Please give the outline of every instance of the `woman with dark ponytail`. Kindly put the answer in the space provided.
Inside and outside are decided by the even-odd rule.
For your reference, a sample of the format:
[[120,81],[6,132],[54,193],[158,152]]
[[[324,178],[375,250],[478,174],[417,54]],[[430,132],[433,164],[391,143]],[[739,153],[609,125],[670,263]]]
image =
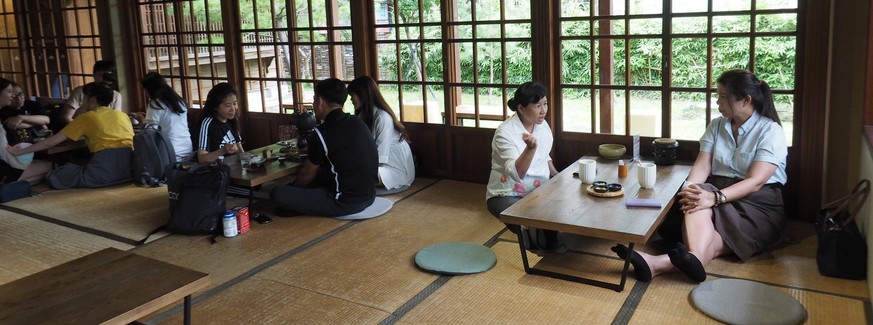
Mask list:
[[362,76],[353,80],[347,87],[352,102],[355,108],[355,114],[363,120],[370,130],[375,140],[379,157],[379,163],[378,172],[379,182],[378,186],[384,190],[377,190],[377,194],[395,192],[390,190],[408,188],[415,179],[415,168],[409,143],[409,137],[406,129],[396,116],[381,94],[375,81],[370,76]]
[[[688,177],[689,184],[678,192],[680,205],[674,205],[658,232],[666,239],[676,241],[674,248],[662,255],[654,255],[633,251],[631,258],[637,280],[650,281],[652,277],[668,272],[681,271],[696,283],[706,280],[705,265],[718,256],[732,254],[744,261],[779,242],[785,218],[781,189],[787,180],[786,172],[787,142],[773,102],[770,86],[748,70],[729,70],[717,78],[718,108],[721,115],[710,123],[700,141],[700,151]],[[623,244],[611,249],[623,258],[630,252]]]

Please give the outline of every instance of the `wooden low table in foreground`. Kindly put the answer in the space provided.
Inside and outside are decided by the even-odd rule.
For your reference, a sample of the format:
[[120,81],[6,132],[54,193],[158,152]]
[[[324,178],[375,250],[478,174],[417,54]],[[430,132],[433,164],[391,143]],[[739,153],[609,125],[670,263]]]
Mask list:
[[[691,167],[687,165],[657,166],[656,186],[652,189],[642,189],[637,180],[637,164],[631,164],[628,169],[628,177],[618,178],[617,160],[598,159],[596,180],[621,184],[624,190],[624,196],[613,198],[596,197],[586,193],[586,187],[591,184],[582,184],[578,178],[572,175],[578,170],[577,163],[573,164],[510,207],[501,213],[500,220],[505,223],[519,225],[523,227],[544,229],[629,243],[628,247],[632,254],[634,244],[645,244],[663,220],[667,212],[675,200],[675,195],[689,174]],[[594,285],[620,291],[624,289],[629,266],[629,259],[625,260],[620,282],[615,284],[563,274],[529,267],[525,247],[528,238],[519,234],[519,242],[525,271],[530,274],[536,274]],[[627,207],[624,202],[628,198],[655,198],[661,203],[661,208],[647,208]]]
[[31,275],[0,286],[0,324],[128,324],[184,298],[184,324],[190,324],[191,314],[191,295],[209,285],[210,279],[207,274],[113,248],[108,248],[97,252]]

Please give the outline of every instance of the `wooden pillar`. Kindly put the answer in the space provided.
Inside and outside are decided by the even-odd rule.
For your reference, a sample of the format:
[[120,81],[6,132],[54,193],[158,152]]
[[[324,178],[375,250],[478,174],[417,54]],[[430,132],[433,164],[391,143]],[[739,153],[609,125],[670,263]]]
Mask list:
[[[558,24],[556,17],[559,9],[557,5],[559,0],[543,0],[531,2],[531,14],[532,24],[531,28],[532,66],[533,80],[541,83],[548,88],[548,97],[550,102],[559,97],[560,93],[557,90],[560,79],[559,71],[555,68],[555,62],[560,59],[560,48],[556,42],[555,34],[551,29]],[[550,125],[555,125],[556,119],[555,109],[549,109],[546,119]],[[557,132],[554,128],[552,132]]]
[[[606,85],[610,85],[614,84],[614,48],[612,39],[601,39],[598,41],[599,55],[598,59],[599,67],[598,72],[600,84]],[[600,132],[608,134],[613,132],[613,120],[614,116],[613,101],[613,89],[602,89],[599,91],[600,115]],[[612,21],[606,19],[602,19],[597,22],[601,35],[613,35]],[[598,16],[612,16],[611,1],[599,1]],[[628,92],[627,96],[631,96]]]
[[378,65],[376,53],[377,49],[375,43],[375,17],[373,1],[351,1],[349,5],[351,13],[359,13],[351,15],[352,41],[352,48],[353,46],[355,76],[367,75],[377,79],[377,69]]
[[[445,80],[453,83],[457,83],[461,81],[460,54],[460,44],[453,42],[443,42]],[[444,119],[446,125],[453,125],[457,123],[455,108],[461,101],[461,87],[449,87],[444,89],[445,95],[445,110]],[[442,0],[442,22],[458,21],[458,7],[455,0]],[[458,27],[455,25],[450,25],[443,23],[443,34],[445,39],[456,39],[458,35]],[[424,117],[427,118],[427,113]],[[431,123],[434,121],[427,121]]]

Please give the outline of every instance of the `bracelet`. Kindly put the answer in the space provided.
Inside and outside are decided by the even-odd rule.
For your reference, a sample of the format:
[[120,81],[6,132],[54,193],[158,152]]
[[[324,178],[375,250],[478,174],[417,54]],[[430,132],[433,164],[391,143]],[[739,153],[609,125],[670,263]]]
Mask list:
[[716,201],[714,206],[717,206],[726,203],[727,200],[725,195],[724,194],[721,190],[718,190],[714,192],[715,194]]

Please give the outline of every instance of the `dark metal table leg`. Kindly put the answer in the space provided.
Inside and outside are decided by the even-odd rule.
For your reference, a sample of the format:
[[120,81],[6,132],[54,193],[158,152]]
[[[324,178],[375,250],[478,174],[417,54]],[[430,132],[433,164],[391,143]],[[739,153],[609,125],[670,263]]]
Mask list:
[[184,298],[184,318],[183,323],[186,325],[190,325],[191,323],[191,295],[189,295]]
[[630,264],[630,259],[633,254],[634,244],[629,242],[628,247],[628,253],[624,261],[624,265],[622,270],[620,282],[617,284],[565,274],[530,267],[525,247],[529,240],[526,233],[527,227],[520,227],[521,229],[517,235],[519,243],[522,261],[526,273],[531,274],[544,276],[596,286],[613,290],[617,292],[622,292],[625,286]]

